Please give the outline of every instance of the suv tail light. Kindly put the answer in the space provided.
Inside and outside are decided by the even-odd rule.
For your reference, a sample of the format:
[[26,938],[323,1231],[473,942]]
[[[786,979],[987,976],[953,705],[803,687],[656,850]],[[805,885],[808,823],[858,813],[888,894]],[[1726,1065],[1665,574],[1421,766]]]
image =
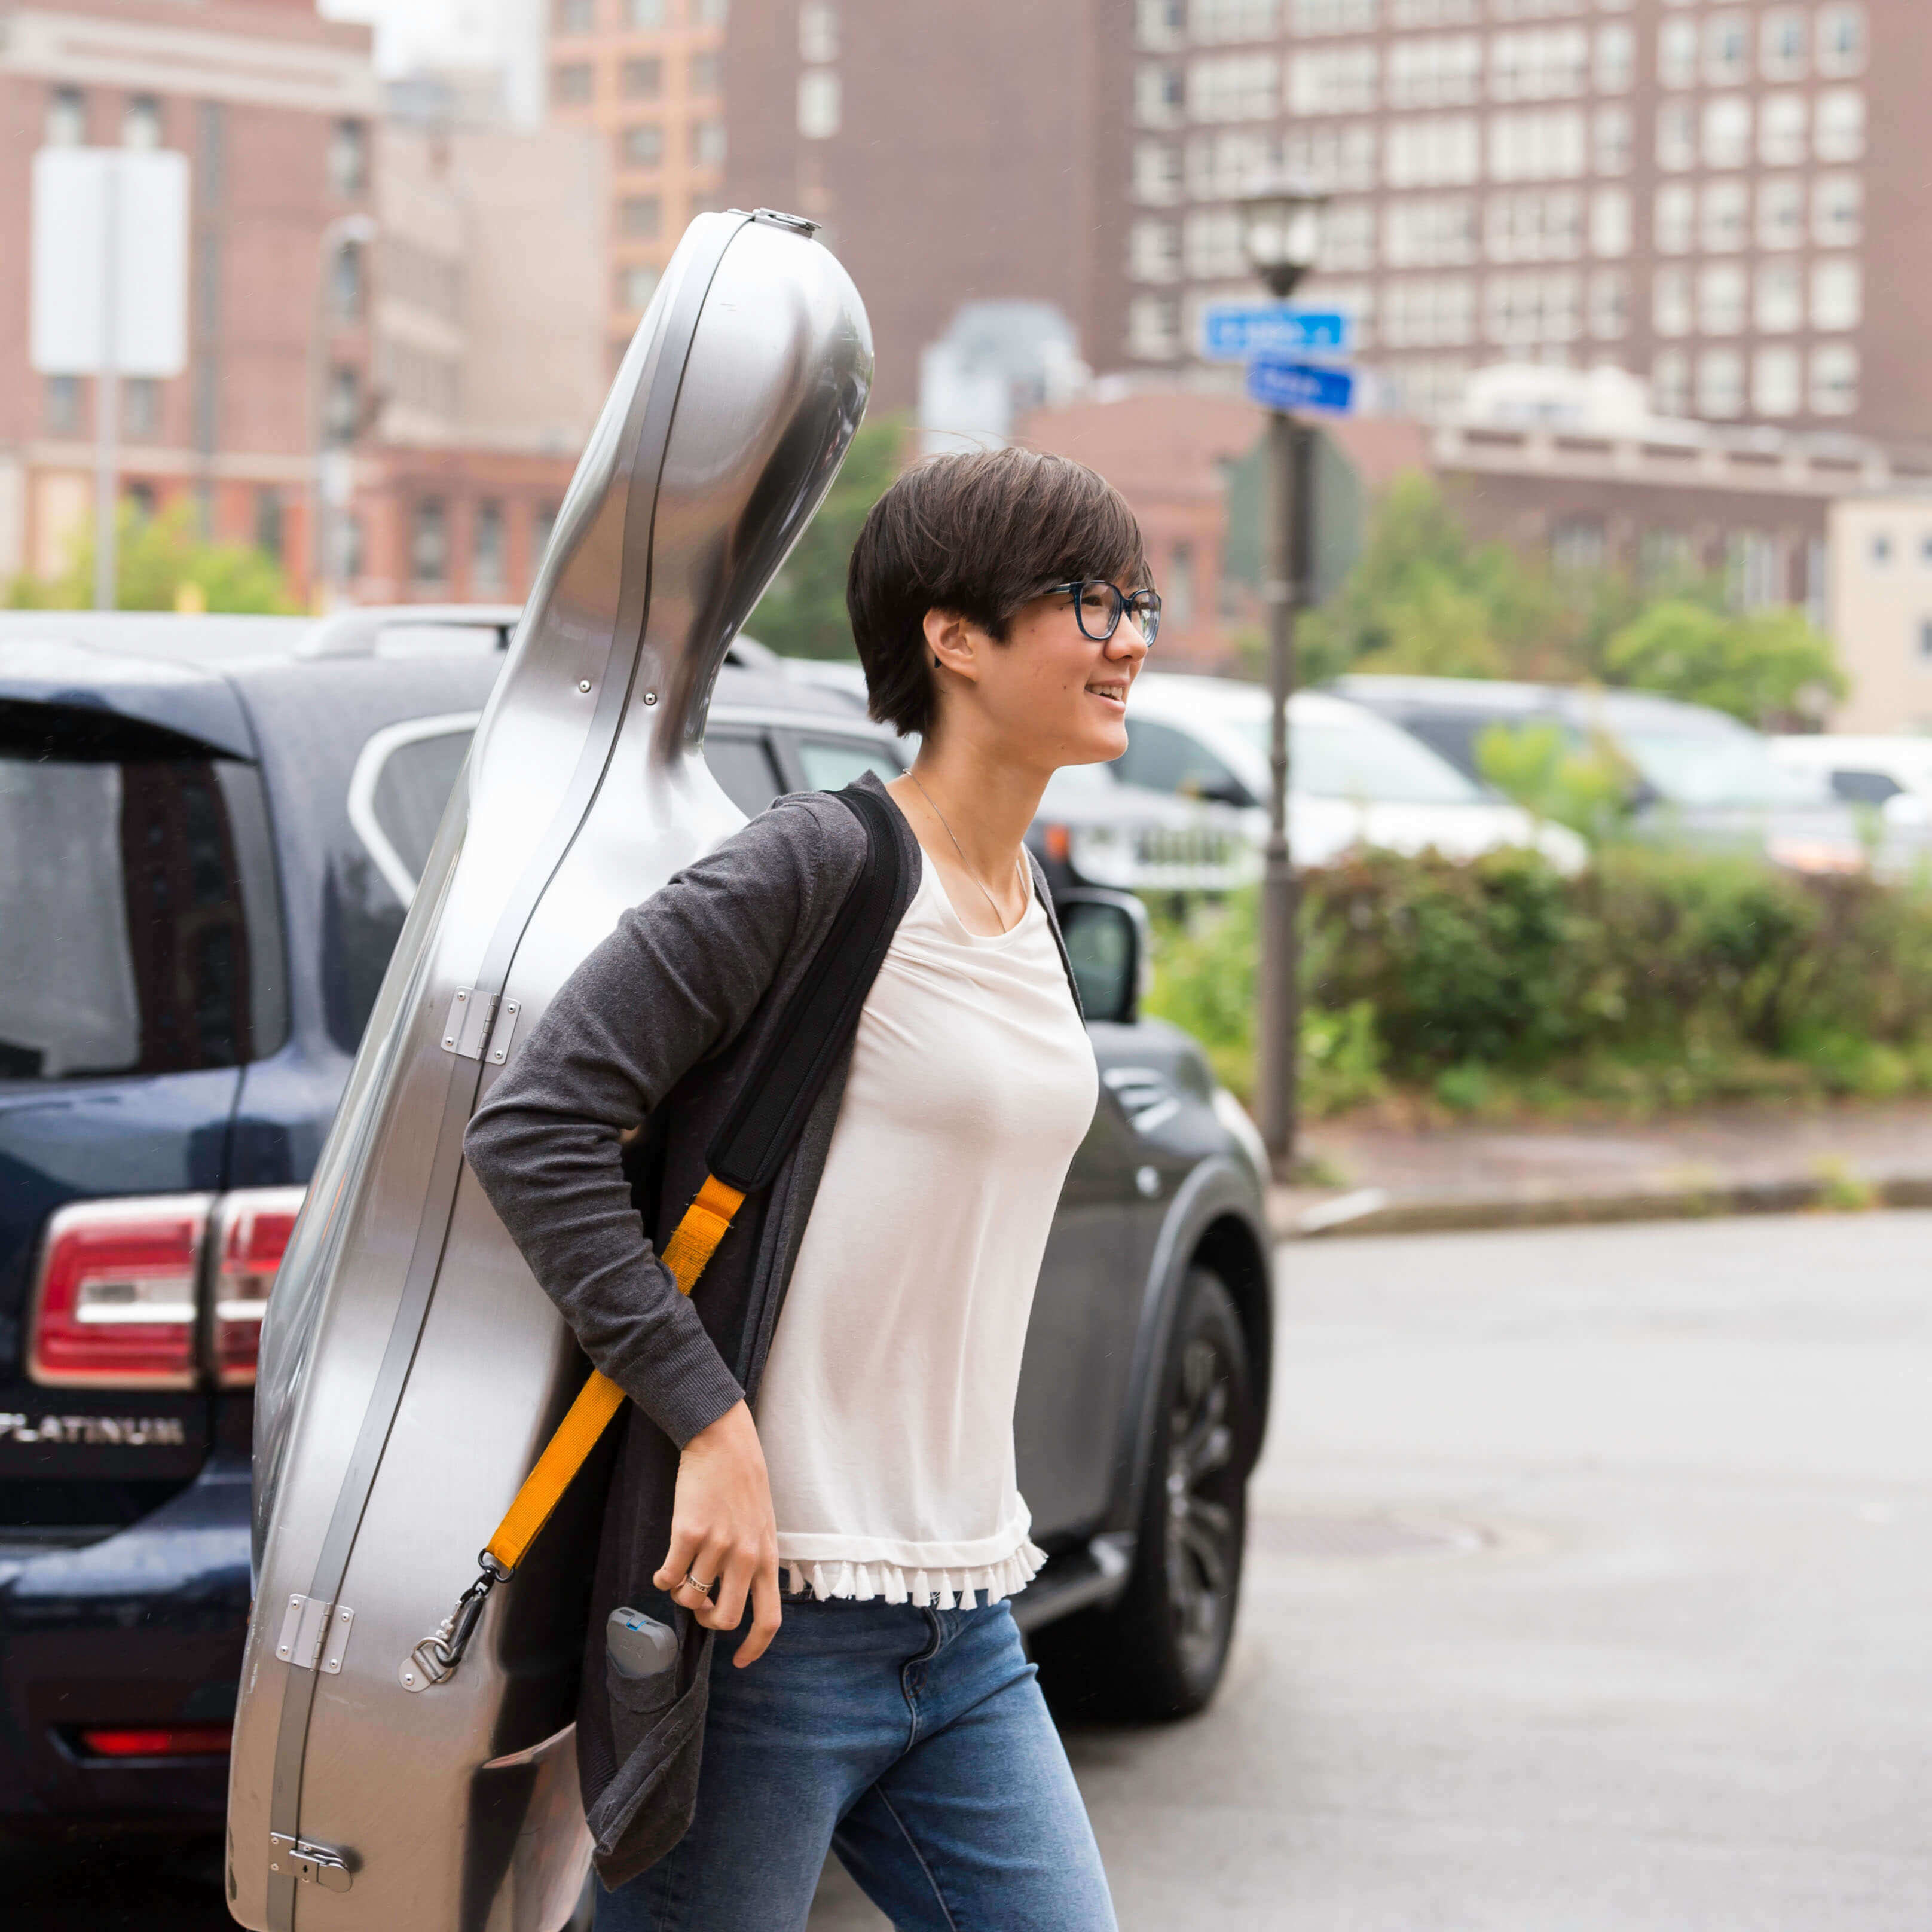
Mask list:
[[307,1190],[302,1186],[244,1190],[223,1196],[218,1210],[217,1260],[214,1283],[213,1356],[218,1382],[224,1387],[250,1386],[256,1378],[261,1327],[268,1298]]
[[199,1340],[204,1248],[212,1227],[214,1239],[209,1348],[215,1380],[223,1388],[250,1387],[255,1380],[260,1330],[266,1302],[306,1190],[296,1186],[242,1190],[220,1196],[195,1194],[76,1202],[58,1210],[49,1222],[36,1286],[28,1360],[31,1378],[44,1385],[193,1389],[200,1380]]
[[49,1224],[37,1289],[28,1370],[35,1381],[50,1385],[190,1388],[196,1381],[197,1292],[202,1242],[212,1196],[200,1194],[74,1202],[56,1211]]

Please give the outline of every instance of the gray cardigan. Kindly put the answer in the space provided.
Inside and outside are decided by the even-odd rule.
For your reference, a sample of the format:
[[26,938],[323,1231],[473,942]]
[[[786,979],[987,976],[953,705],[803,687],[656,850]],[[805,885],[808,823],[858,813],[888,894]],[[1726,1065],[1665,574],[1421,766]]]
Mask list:
[[[686,1776],[694,1786],[710,1638],[687,1645],[686,1683],[676,1710],[640,1742],[628,1736],[604,1678],[602,1633],[609,1610],[623,1603],[688,1626],[650,1582],[668,1544],[679,1449],[742,1397],[754,1397],[836,1124],[850,1054],[841,1058],[772,1186],[743,1205],[692,1298],[680,1294],[658,1250],[706,1176],[705,1151],[785,1001],[812,958],[866,857],[866,832],[849,809],[825,793],[788,796],[632,910],[568,979],[470,1122],[464,1151],[490,1202],[591,1360],[632,1398],[607,1499],[587,1629],[578,1741],[584,1793],[605,1880],[614,1884],[654,1862]],[[891,816],[903,860],[895,926],[919,884],[922,859],[909,826],[895,806]],[[1045,880],[1036,862],[1033,882],[1060,942]],[[660,1737],[682,1714],[688,1732]]]

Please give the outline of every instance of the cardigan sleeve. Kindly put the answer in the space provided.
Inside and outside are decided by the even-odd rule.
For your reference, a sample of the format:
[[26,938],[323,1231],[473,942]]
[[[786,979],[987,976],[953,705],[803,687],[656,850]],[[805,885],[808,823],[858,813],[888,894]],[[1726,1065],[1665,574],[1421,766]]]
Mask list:
[[488,1199],[595,1366],[619,1384],[680,1448],[742,1397],[739,1384],[644,1231],[623,1167],[622,1135],[639,1124],[692,1066],[737,1035],[772,984],[796,933],[809,928],[814,886],[823,878],[821,826],[809,806],[782,801],[630,911],[570,976],[470,1124],[464,1153]]

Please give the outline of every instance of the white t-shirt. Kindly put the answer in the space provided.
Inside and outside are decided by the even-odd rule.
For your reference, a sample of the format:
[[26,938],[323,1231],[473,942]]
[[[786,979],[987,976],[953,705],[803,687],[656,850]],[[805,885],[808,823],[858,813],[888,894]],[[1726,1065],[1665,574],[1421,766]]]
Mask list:
[[1012,1421],[1028,1319],[1051,1222],[1069,1164],[1094,1117],[1096,1067],[1046,913],[1034,895],[1010,932],[981,938],[968,932],[928,862],[863,1006],[839,1113],[760,1389],[755,1416],[771,1480],[780,1559],[794,1589],[808,1582],[815,1595],[963,1604],[975,1592],[990,1602],[1020,1589],[1042,1562],[1016,1482]]

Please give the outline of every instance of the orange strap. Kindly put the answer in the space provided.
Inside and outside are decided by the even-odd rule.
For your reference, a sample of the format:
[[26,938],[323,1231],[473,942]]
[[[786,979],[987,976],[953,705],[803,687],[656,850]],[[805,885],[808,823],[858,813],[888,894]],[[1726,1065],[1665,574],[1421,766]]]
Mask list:
[[[488,1554],[510,1573],[516,1568],[626,1398],[622,1388],[600,1372],[593,1371],[552,1436],[485,1548]],[[709,1175],[662,1252],[662,1258],[682,1293],[688,1296],[727,1231],[745,1197],[743,1192]]]

